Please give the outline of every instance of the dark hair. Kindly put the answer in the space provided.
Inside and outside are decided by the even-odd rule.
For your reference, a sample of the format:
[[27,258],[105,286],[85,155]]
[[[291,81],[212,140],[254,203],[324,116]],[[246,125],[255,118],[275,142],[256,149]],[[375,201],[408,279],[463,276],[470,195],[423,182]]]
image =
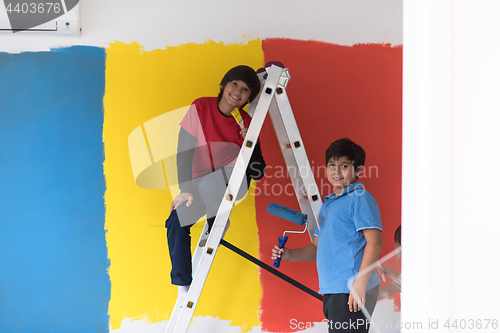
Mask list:
[[[261,85],[258,77],[255,71],[251,67],[243,65],[239,65],[230,69],[224,76],[219,84],[223,87],[228,83],[235,80],[239,80],[244,82],[249,88],[251,92],[249,99],[249,103],[253,101],[257,96],[260,92]],[[223,88],[221,88],[218,97],[219,101],[222,98]]]
[[401,241],[401,225],[395,230],[394,237],[395,242],[399,243],[400,245],[402,244]]
[[347,138],[342,138],[332,143],[326,151],[325,156],[325,164],[328,164],[328,161],[332,158],[335,160],[342,157],[346,157],[351,160],[356,170],[361,166],[364,166],[366,154],[362,147]]

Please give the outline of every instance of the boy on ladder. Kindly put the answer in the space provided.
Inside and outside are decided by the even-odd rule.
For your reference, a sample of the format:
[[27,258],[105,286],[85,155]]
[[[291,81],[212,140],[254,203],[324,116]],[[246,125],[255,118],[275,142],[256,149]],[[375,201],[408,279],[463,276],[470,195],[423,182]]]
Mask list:
[[[172,202],[170,215],[166,221],[167,238],[172,265],[171,283],[178,286],[178,298],[185,298],[192,280],[191,245],[190,227],[200,218],[206,215],[210,231],[230,178],[234,165],[252,118],[241,108],[256,98],[260,91],[260,81],[254,70],[247,66],[240,65],[229,70],[220,83],[220,92],[218,97],[204,97],[195,100],[180,124],[177,154],[178,181],[181,192]],[[257,142],[246,172],[246,184],[242,184],[236,198],[241,199],[246,193],[251,179],[260,180],[264,175],[266,165],[261,152],[260,144]],[[208,234],[200,242],[199,246],[203,246]]]

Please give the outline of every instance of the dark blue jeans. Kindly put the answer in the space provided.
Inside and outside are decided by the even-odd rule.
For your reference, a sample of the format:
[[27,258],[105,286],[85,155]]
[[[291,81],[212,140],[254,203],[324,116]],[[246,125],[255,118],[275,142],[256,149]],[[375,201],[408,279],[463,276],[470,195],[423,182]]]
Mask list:
[[[325,294],[323,301],[323,311],[325,316],[328,320],[328,325],[329,333],[335,332],[352,333],[368,333],[370,325],[369,320],[365,316],[362,311],[350,312],[348,306],[349,294],[345,293],[341,293],[339,294]],[[377,286],[366,291],[365,302],[365,308],[371,317],[377,301],[379,286]]]
[[[182,227],[180,224],[178,214],[176,210],[173,210],[166,221],[167,233],[167,240],[169,248],[169,252],[172,265],[171,276],[171,283],[174,285],[179,285],[181,286],[190,285],[192,281],[191,244],[191,232],[190,234],[191,225]],[[207,221],[209,224],[209,232],[216,217],[211,217]]]
[[[185,202],[171,213],[166,221],[165,225],[167,229],[167,239],[172,266],[171,277],[172,284],[177,285],[190,285],[192,280],[191,245],[191,236],[190,229],[193,224],[206,214],[210,230],[215,220],[215,216],[226,190],[227,182],[232,172],[232,168],[226,168],[226,175],[223,174],[220,169],[196,179],[192,181],[193,189],[193,203],[187,208]],[[246,180],[245,178],[236,199],[240,199],[247,193]]]

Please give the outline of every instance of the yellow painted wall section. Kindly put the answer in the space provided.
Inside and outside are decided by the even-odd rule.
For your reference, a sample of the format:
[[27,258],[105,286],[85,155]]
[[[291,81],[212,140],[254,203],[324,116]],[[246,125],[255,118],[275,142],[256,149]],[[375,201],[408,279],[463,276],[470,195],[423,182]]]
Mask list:
[[[139,44],[115,42],[107,49],[103,136],[105,151],[104,171],[106,180],[106,238],[110,263],[111,297],[109,308],[111,329],[118,329],[125,318],[142,319],[152,323],[168,320],[177,296],[177,288],[170,283],[170,264],[164,223],[168,215],[172,198],[169,190],[158,190],[144,189],[135,184],[128,149],[128,137],[132,131],[154,117],[188,105],[196,98],[206,96],[217,96],[219,89],[218,84],[227,70],[242,63],[257,69],[263,66],[264,58],[260,40],[253,40],[243,44],[225,44],[208,41],[203,44],[188,44],[147,52]],[[210,316],[231,321],[231,325],[241,326],[243,332],[250,331],[252,326],[260,325],[259,308],[262,295],[258,268],[221,246],[218,251],[194,316]],[[258,232],[255,219],[255,197],[248,194],[244,202],[235,207],[231,216],[231,226],[225,239],[258,258]],[[203,225],[199,223],[192,228],[192,237],[197,241]],[[176,130],[179,124],[175,123],[165,131]]]

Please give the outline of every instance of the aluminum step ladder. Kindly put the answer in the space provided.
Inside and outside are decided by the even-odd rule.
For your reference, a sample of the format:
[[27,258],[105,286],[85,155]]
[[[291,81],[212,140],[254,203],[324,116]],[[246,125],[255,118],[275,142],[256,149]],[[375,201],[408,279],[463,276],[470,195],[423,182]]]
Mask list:
[[[177,300],[167,326],[165,333],[183,333],[187,332],[197,304],[223,234],[227,222],[235,202],[239,187],[246,176],[246,170],[268,111],[269,112],[296,195],[301,211],[308,216],[309,225],[308,230],[311,240],[317,225],[317,220],[322,203],[314,177],[286,92],[286,88],[290,77],[288,70],[271,64],[264,72],[259,74],[263,87],[259,98],[254,100],[248,108],[248,113],[252,116],[252,120],[239,153],[223,199],[220,205],[212,228],[205,246],[201,247],[197,246],[192,259],[193,267],[193,279],[186,297],[183,301]],[[209,229],[206,222],[202,234]]]

